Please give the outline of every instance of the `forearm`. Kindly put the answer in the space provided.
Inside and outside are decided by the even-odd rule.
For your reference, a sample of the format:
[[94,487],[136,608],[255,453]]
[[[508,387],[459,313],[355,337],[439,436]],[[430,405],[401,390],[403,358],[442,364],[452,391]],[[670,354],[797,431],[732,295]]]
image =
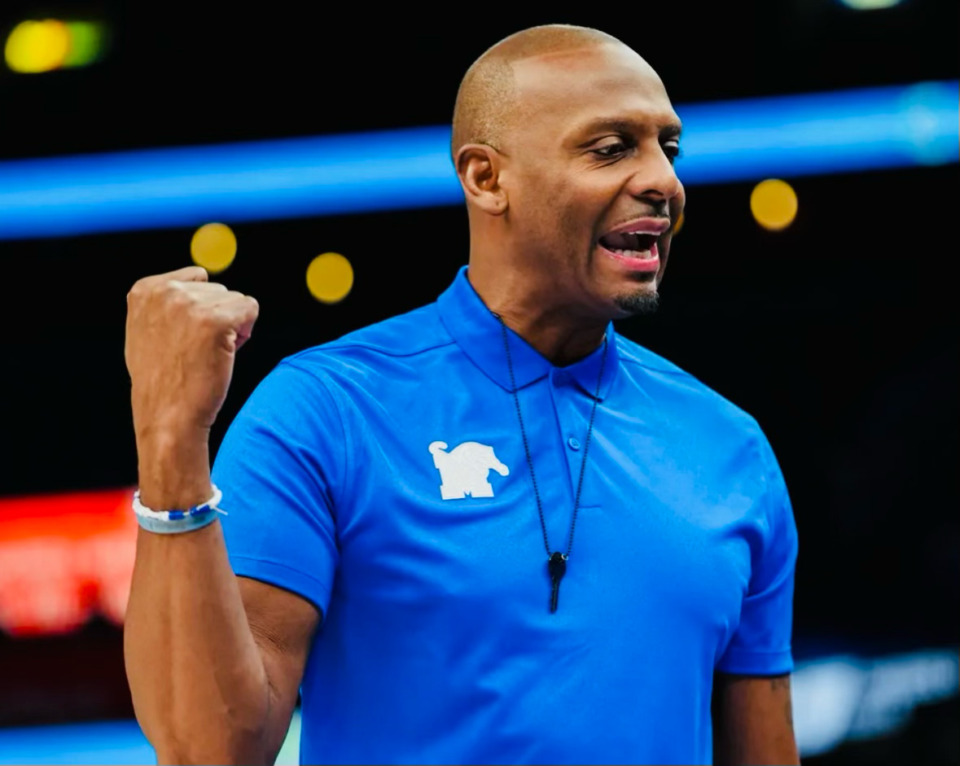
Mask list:
[[714,749],[714,763],[718,766],[750,766],[775,763],[785,766],[800,763],[793,730],[789,675],[770,677],[737,675],[717,673],[715,677],[713,707]]
[[[262,656],[249,626],[235,575],[230,567],[219,521],[190,533],[166,535],[139,530],[135,567],[125,623],[124,647],[127,672],[137,718],[162,762],[225,763],[260,763],[273,758],[265,751],[270,721],[270,689]],[[187,444],[174,457],[188,467],[175,474],[164,470],[167,458],[141,459],[141,496],[145,505],[158,509],[181,508],[208,499],[210,487],[206,444],[194,449]],[[163,476],[176,476],[171,484]]]

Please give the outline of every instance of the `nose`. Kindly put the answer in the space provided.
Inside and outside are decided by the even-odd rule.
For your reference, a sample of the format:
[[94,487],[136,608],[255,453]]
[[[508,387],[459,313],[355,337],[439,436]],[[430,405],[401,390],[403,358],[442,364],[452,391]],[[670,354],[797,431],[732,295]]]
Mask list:
[[678,199],[682,199],[683,187],[678,177],[674,165],[658,143],[648,151],[643,152],[635,171],[628,181],[628,192],[634,197],[659,209],[668,207]]

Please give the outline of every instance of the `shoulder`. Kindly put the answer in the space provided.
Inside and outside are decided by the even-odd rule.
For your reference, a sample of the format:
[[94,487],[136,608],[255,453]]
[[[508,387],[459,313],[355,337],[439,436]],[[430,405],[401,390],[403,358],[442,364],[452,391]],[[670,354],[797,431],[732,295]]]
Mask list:
[[673,418],[696,420],[705,426],[711,423],[744,436],[763,439],[763,433],[754,417],[690,373],[662,356],[627,338],[617,334],[617,347],[623,368],[632,379],[657,402],[659,409]]
[[792,511],[782,472],[770,442],[758,421],[749,413],[720,394],[691,374],[663,357],[628,339],[618,336],[618,351],[623,369],[635,388],[644,411],[644,420],[655,421],[660,434],[682,448],[695,451],[703,461],[710,456],[722,464],[724,473],[729,477],[738,472],[745,472],[755,484],[757,493],[769,499],[759,507],[790,522]]
[[274,372],[288,371],[286,376],[295,375],[317,381],[335,397],[338,392],[348,393],[351,399],[357,393],[394,396],[387,390],[391,384],[398,384],[407,379],[421,379],[424,368],[446,357],[456,344],[441,322],[435,302],[351,332],[336,339],[298,352],[281,360]]
[[347,429],[346,421],[351,405],[362,399],[378,402],[391,401],[403,396],[404,381],[422,382],[424,368],[428,366],[434,352],[442,355],[454,342],[439,320],[436,304],[430,304],[351,332],[334,340],[305,349],[281,359],[257,385],[242,407],[235,422],[248,422],[289,435],[334,427],[344,436]]
[[329,372],[345,365],[360,363],[370,365],[389,364],[391,360],[401,360],[419,357],[454,343],[440,321],[436,304],[432,303],[356,330],[336,339],[301,351],[283,359],[281,363],[301,368],[306,371]]

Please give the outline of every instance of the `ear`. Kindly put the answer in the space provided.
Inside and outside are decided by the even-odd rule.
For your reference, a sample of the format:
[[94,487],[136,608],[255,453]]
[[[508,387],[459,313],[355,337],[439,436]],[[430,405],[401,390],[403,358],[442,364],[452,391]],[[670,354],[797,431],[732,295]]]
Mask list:
[[468,203],[473,205],[492,215],[501,215],[506,212],[508,205],[507,193],[500,183],[500,175],[504,157],[494,148],[485,144],[465,144],[459,149],[455,158],[455,166]]

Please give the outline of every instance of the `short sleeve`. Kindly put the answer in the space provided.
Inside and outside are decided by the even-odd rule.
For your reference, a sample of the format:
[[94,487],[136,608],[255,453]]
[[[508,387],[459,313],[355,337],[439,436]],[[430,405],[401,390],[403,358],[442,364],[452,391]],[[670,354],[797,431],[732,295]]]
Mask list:
[[761,437],[760,459],[765,478],[765,488],[758,536],[751,544],[751,576],[747,594],[743,600],[739,624],[716,668],[724,672],[749,675],[777,675],[791,672],[793,668],[791,641],[795,569],[798,551],[798,536],[792,507],[782,473],[767,440]]
[[221,517],[229,558],[235,574],[274,584],[303,596],[325,614],[339,558],[335,519],[336,500],[344,473],[345,435],[338,407],[322,378],[285,360],[267,375],[245,403],[226,432],[212,470],[212,479],[223,494],[221,508],[228,514]]

